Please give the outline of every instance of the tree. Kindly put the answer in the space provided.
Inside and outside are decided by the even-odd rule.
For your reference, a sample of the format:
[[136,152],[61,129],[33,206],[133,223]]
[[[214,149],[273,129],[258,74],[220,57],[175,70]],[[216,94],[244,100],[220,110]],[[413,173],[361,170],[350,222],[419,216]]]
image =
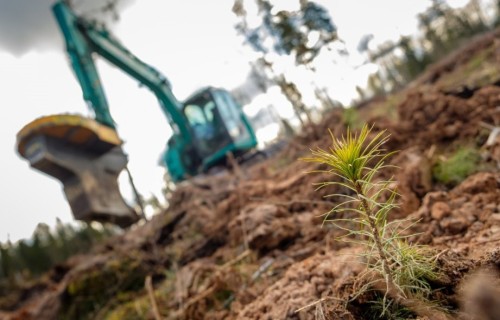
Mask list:
[[0,281],[8,281],[9,286],[15,285],[15,279],[19,279],[26,280],[47,271],[54,265],[62,262],[71,256],[80,253],[88,252],[93,245],[112,235],[116,235],[116,230],[111,226],[104,226],[95,228],[90,224],[83,223],[75,228],[69,224],[64,224],[59,220],[57,220],[56,230],[51,230],[47,225],[42,223],[38,225],[30,239],[22,240],[14,244],[9,241],[5,244],[0,244]]
[[460,9],[452,9],[444,0],[433,0],[431,6],[424,12],[418,15],[419,25],[424,34],[424,38],[430,46],[431,56],[434,61],[444,56],[463,42],[475,35],[488,30],[488,27],[484,19],[481,7],[477,1],[473,0],[464,8]]
[[500,26],[500,0],[496,0],[495,3],[495,11],[496,17],[493,24],[494,24],[494,27],[496,27]]
[[[369,78],[369,85],[372,93],[378,92],[382,94],[384,89],[390,91],[399,89],[422,73],[428,65],[438,60],[475,35],[485,31],[489,28],[478,0],[471,0],[464,8],[452,9],[444,0],[433,0],[431,6],[418,15],[419,27],[421,31],[421,37],[402,36],[398,42],[386,42],[373,51],[368,50],[368,44],[371,39],[371,35],[365,35],[358,44],[358,51],[367,52],[370,60],[381,67],[378,75]],[[395,52],[402,51],[402,55]],[[380,82],[384,83],[382,87]]]
[[[243,0],[235,0],[233,11],[242,20],[235,26],[239,33],[244,36],[247,42],[254,50],[265,54],[273,52],[279,55],[293,55],[297,64],[307,64],[313,61],[322,49],[338,39],[337,30],[330,17],[326,9],[314,2],[306,0],[300,0],[300,6],[299,10],[293,11],[281,10],[273,13],[274,6],[267,0],[256,0],[258,11],[262,21],[260,25],[254,28],[250,28],[246,20],[247,13],[245,9]],[[267,45],[266,39],[270,39],[272,41]]]
[[1,245],[0,248],[1,271],[1,277],[11,279],[11,277],[13,273],[13,268],[12,257],[10,252],[11,244],[12,243],[8,242],[7,245]]
[[[297,64],[307,64],[311,63],[323,47],[338,39],[336,29],[327,12],[324,8],[313,2],[301,0],[300,10],[296,11],[280,11],[274,15],[270,23],[269,28],[276,30],[272,34],[275,38],[275,45],[278,52],[282,51],[288,55],[293,54]],[[317,34],[316,41],[311,41],[313,34]]]
[[300,114],[305,113],[310,122],[311,116],[302,100],[302,96],[297,86],[286,78],[284,74],[275,71],[274,66],[275,61],[268,56],[272,55],[275,59],[289,55],[293,58],[296,65],[305,65],[309,71],[314,71],[309,65],[320,52],[332,42],[338,40],[336,28],[325,9],[312,1],[300,0],[299,10],[292,11],[282,10],[276,11],[269,0],[256,0],[258,11],[261,23],[251,28],[247,21],[247,12],[244,5],[244,0],[234,0],[233,12],[241,19],[236,26],[237,31],[244,37],[246,43],[261,56],[255,63],[267,69],[273,80],[280,88],[282,92],[291,103],[298,118],[304,124]]
[[384,87],[383,81],[379,72],[376,73],[371,75],[370,74],[368,81],[368,88],[374,96],[382,96],[386,94],[386,91]]

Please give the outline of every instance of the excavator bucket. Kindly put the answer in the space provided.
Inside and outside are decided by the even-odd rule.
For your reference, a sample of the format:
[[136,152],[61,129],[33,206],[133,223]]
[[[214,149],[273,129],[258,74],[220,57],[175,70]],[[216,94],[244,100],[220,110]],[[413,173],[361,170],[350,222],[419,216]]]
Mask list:
[[75,115],[56,115],[39,118],[25,126],[17,135],[17,145],[19,154],[30,162],[31,166],[61,181],[64,187],[64,192],[76,220],[107,222],[113,223],[123,227],[129,226],[138,220],[138,216],[133,209],[126,204],[120,193],[117,178],[121,171],[126,167],[127,159],[121,148],[122,142],[115,131],[90,119]]

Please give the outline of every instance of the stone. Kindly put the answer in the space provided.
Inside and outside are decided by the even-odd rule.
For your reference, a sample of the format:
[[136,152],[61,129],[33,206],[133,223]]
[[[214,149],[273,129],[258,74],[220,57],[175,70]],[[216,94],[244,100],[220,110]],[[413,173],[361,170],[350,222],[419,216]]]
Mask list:
[[431,208],[431,215],[433,219],[437,220],[441,220],[446,217],[450,215],[451,211],[450,206],[445,202],[441,202],[441,201],[433,204]]
[[464,217],[447,217],[443,219],[442,219],[440,223],[440,227],[452,234],[458,234],[464,231],[469,225],[469,221]]

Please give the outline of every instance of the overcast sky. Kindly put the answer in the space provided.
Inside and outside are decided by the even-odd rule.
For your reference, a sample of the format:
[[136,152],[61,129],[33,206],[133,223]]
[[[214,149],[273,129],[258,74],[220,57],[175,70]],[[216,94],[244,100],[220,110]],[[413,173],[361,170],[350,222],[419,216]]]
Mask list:
[[[0,129],[0,150],[3,157],[0,182],[0,198],[2,202],[0,221],[0,241],[15,240],[30,236],[38,222],[53,225],[57,216],[64,221],[72,221],[72,216],[58,181],[30,168],[28,163],[15,153],[15,136],[18,130],[36,117],[58,113],[75,113],[90,115],[83,101],[80,88],[69,67],[62,42],[50,11],[51,0],[0,0],[0,98],[3,114]],[[210,85],[233,88],[245,80],[248,70],[248,50],[243,48],[233,28],[236,19],[231,12],[232,0],[185,0],[181,1],[125,0],[120,3],[120,19],[113,24],[113,32],[133,53],[165,74],[173,85],[174,92],[181,100],[201,86]],[[98,65],[113,115],[118,125],[119,134],[126,141],[125,148],[130,156],[130,166],[141,193],[147,196],[161,190],[163,169],[158,166],[158,161],[170,131],[154,95],[114,68],[100,61]],[[317,1],[329,9],[341,36],[353,51],[362,35],[373,32],[376,41],[395,39],[401,34],[410,34],[416,30],[416,14],[428,5],[429,1],[373,0],[344,1],[323,0]],[[326,61],[318,80],[322,83],[330,83],[332,87],[348,86],[353,93],[355,88],[344,80],[353,74],[345,66],[343,73],[331,71],[331,62]],[[74,0],[83,13],[100,1]],[[281,0],[284,4],[293,0]],[[130,194],[126,187],[123,193]]]

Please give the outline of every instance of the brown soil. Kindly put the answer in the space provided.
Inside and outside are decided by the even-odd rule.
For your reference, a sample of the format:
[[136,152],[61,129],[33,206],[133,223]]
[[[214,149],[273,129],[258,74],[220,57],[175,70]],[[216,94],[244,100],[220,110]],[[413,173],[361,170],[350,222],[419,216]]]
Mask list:
[[[370,315],[368,297],[351,300],[359,287],[359,275],[363,267],[354,254],[360,251],[359,247],[334,239],[342,233],[330,224],[322,224],[322,214],[332,208],[336,198],[323,198],[326,194],[347,192],[339,187],[315,191],[314,183],[331,180],[326,173],[309,174],[305,173],[320,167],[296,159],[308,154],[310,148],[329,145],[328,127],[336,136],[345,131],[341,111],[330,112],[316,129],[326,134],[319,140],[307,134],[295,138],[280,155],[250,168],[235,168],[231,173],[214,177],[201,177],[179,185],[172,196],[169,209],[144,225],[138,226],[98,248],[88,255],[75,257],[56,268],[3,307],[0,317],[6,319],[155,319],[152,304],[156,303],[163,319],[357,319],[378,318],[375,314]],[[397,121],[380,116],[383,103],[379,100],[363,107],[362,116],[368,123],[375,123],[374,131],[385,129],[392,135],[387,148],[400,151],[391,161],[401,169],[383,173],[388,176],[394,174],[402,199],[402,208],[392,213],[392,218],[409,216],[420,221],[413,229],[419,233],[411,241],[428,245],[434,252],[443,275],[431,285],[436,289],[435,299],[448,309],[449,318],[470,319],[497,319],[500,305],[497,282],[500,263],[500,175],[500,138],[490,137],[491,127],[500,126],[499,48],[500,38],[496,32],[479,38],[433,67],[403,92],[398,93]],[[464,144],[480,150],[481,160],[477,172],[455,187],[437,182],[431,173],[434,163]],[[149,295],[143,283],[147,275],[152,275],[154,292]],[[479,69],[480,76],[467,66],[480,57]],[[435,319],[432,312],[419,318]],[[488,74],[484,77],[484,65],[489,65]]]

